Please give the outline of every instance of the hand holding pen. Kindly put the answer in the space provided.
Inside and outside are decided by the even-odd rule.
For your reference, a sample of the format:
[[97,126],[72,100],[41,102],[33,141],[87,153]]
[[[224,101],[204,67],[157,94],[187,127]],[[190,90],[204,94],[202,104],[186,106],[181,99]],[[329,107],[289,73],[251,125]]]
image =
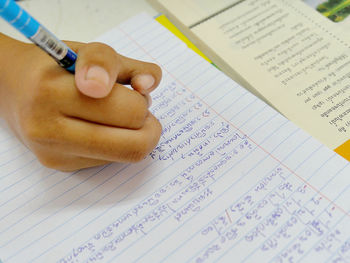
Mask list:
[[[100,43],[85,44],[76,42],[66,42],[65,44],[73,53],[77,54],[76,61],[64,69],[58,65],[53,59],[44,52],[34,45],[21,42],[0,34],[0,114],[7,122],[9,126],[23,143],[34,152],[42,163],[49,167],[62,170],[73,170],[113,162],[132,162],[142,160],[155,146],[160,138],[161,127],[158,121],[148,110],[149,103],[148,94],[157,87],[161,77],[160,68],[154,64],[138,61],[119,55],[110,47]],[[2,16],[7,4],[17,4],[12,0],[0,0],[0,15]],[[49,38],[40,40],[63,55],[57,45],[50,43]],[[75,75],[66,71],[71,70],[75,64]],[[134,90],[129,89],[122,84],[130,84]],[[63,66],[61,61],[57,61]]]

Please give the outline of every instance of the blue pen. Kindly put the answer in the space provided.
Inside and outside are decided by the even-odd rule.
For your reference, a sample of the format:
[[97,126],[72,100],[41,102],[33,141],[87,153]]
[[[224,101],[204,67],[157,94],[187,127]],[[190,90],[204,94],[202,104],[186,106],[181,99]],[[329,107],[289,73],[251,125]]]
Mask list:
[[0,0],[0,16],[10,23],[14,27],[55,59],[58,63],[61,66],[70,72],[74,73],[75,69],[75,64],[77,57],[76,53],[71,50],[67,45],[56,37],[36,20],[32,17],[22,8],[16,3],[12,0]]

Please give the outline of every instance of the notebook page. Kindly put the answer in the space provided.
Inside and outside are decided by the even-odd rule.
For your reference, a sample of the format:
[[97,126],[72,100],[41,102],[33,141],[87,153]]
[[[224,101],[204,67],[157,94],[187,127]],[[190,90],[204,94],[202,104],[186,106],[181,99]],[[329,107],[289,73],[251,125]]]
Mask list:
[[1,124],[0,145],[0,258],[3,262],[224,262],[240,261],[254,262],[311,260],[317,262],[336,260],[349,260],[350,214],[349,163],[319,143],[190,50],[175,37],[146,15],[140,15],[126,22],[98,39],[112,46],[121,54],[158,63],[163,68],[163,78],[159,88],[153,94],[152,111],[163,124],[162,136],[158,145],[144,161],[136,164],[112,164],[74,172],[69,174],[43,168],[31,154]]

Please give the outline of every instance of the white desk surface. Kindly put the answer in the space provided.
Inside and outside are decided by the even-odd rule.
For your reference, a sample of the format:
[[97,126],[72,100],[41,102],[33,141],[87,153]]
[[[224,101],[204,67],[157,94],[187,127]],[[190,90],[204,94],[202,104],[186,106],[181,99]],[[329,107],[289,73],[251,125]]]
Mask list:
[[[88,42],[92,40],[120,23],[128,18],[141,12],[145,12],[153,16],[159,14],[156,10],[152,8],[146,0],[23,0],[18,2],[21,6],[59,38],[65,40],[71,40],[75,41]],[[28,42],[24,37],[17,32],[3,20],[0,20],[0,31],[17,39]]]

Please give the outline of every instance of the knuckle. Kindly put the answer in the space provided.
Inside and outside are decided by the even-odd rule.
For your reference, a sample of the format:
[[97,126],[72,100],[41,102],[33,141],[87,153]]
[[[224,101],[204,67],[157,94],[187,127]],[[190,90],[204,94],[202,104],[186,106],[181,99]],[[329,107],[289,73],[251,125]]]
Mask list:
[[32,104],[34,105],[32,106],[41,105],[43,104],[43,102],[50,100],[51,96],[52,96],[55,89],[51,88],[51,86],[49,82],[44,79],[43,79],[38,83],[37,88],[33,94],[32,98],[33,98]]
[[25,104],[27,107],[26,111],[34,111],[38,109],[49,108],[47,107],[52,107],[57,104],[57,98],[61,98],[64,93],[65,89],[62,89],[62,86],[58,86],[57,83],[60,83],[60,85],[65,85],[64,81],[62,81],[61,77],[61,73],[57,74],[47,71],[43,71],[43,74],[37,76],[35,80],[34,79],[32,83],[35,88],[31,90],[31,96],[23,97],[23,100],[25,100]]
[[26,118],[22,118],[20,124],[22,133],[24,137],[27,141],[35,143],[44,144],[53,143],[59,139],[62,132],[62,128],[54,118],[47,118],[43,116],[38,115],[34,115]]
[[22,118],[20,124],[23,136],[28,140],[31,142],[35,142],[40,141],[42,140],[44,136],[43,133],[43,129],[38,125],[36,120],[32,120],[34,119],[30,117],[28,118]]
[[116,51],[110,46],[106,44],[97,42],[93,42],[85,45],[84,47],[79,50],[78,58],[78,62],[80,66],[87,65],[87,66],[94,65],[99,66],[105,69],[110,72],[118,68],[118,55]]
[[88,52],[92,52],[90,51],[97,52],[94,54],[101,54],[99,55],[104,56],[107,54],[116,54],[116,51],[110,46],[106,44],[98,42],[91,42],[93,43],[88,43],[85,47]]

